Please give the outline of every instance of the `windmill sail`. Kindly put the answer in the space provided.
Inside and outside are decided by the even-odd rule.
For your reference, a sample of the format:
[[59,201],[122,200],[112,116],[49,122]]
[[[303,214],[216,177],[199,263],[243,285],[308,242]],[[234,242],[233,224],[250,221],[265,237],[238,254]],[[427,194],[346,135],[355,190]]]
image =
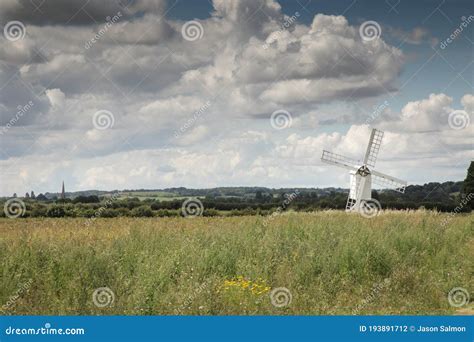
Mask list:
[[337,154],[324,150],[322,155],[321,160],[326,163],[331,164],[348,169],[353,171],[357,170],[360,164],[360,162],[344,156]]
[[376,129],[372,129],[371,135],[364,159],[364,164],[369,166],[371,167],[375,167],[375,163],[380,149],[382,139],[384,134],[383,132]]
[[382,187],[391,189],[399,192],[404,193],[407,185],[407,182],[403,180],[393,177],[377,171],[373,170],[372,172],[371,170],[372,176],[372,181],[378,185],[382,186]]

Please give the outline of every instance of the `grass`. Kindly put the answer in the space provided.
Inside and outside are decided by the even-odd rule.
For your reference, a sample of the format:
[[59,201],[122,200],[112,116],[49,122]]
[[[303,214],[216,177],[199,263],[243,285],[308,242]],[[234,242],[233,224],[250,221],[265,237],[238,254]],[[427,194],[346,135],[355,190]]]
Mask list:
[[[244,217],[180,218],[129,218],[97,219],[91,227],[85,227],[85,219],[0,219],[0,301],[4,314],[54,315],[59,314],[125,315],[188,314],[196,315],[261,314],[279,315],[312,314],[453,314],[457,310],[448,304],[447,294],[453,287],[463,287],[472,293],[474,286],[474,238],[473,215],[455,215],[444,228],[441,223],[447,215],[430,212],[387,212],[370,219],[354,214],[332,211],[312,213],[287,213],[271,219],[255,216]],[[108,286],[114,293],[115,300],[107,307],[97,307],[92,300],[94,289]],[[278,287],[285,287],[291,292],[292,300],[288,306],[276,307],[271,304],[270,291]]]

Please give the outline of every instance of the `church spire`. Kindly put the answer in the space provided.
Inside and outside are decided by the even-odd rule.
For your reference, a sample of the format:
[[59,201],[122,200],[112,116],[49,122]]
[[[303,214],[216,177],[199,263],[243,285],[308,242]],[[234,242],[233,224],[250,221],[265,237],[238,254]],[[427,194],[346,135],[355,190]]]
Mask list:
[[62,189],[60,198],[63,199],[65,199],[65,191],[64,180],[62,183]]

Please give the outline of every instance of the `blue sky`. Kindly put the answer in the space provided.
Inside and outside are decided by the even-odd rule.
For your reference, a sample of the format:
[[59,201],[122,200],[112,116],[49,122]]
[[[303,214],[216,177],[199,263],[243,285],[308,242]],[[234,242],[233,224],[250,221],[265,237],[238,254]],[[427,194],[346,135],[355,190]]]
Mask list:
[[[0,82],[0,171],[7,181],[0,182],[0,196],[12,193],[58,191],[63,178],[68,190],[141,188],[238,186],[257,185],[275,187],[308,186],[347,186],[348,175],[320,162],[321,151],[327,149],[357,159],[363,154],[370,130],[375,127],[386,132],[376,168],[414,184],[432,181],[462,180],[473,154],[474,14],[472,1],[333,1],[209,0],[195,1],[172,0],[70,1],[66,6],[58,0],[35,4],[27,0],[9,0],[0,4]],[[360,28],[369,24],[376,28],[376,37],[365,37]],[[450,44],[441,45],[465,22],[464,27]]]

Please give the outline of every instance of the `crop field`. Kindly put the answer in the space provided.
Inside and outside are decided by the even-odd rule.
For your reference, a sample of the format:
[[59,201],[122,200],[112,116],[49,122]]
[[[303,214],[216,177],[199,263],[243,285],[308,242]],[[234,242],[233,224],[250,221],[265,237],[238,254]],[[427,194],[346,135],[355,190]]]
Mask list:
[[[440,214],[428,211],[386,212],[370,219],[337,211],[324,211],[311,213],[284,213],[275,217],[250,216],[240,217],[150,218],[125,218],[98,219],[86,227],[86,218],[55,218],[0,219],[0,304],[3,314],[55,315],[59,314],[96,315],[261,315],[406,314],[459,314],[461,309],[449,304],[447,296],[451,289],[461,287],[471,292],[474,287],[474,227],[472,214]],[[464,306],[462,310],[472,310],[472,302]]]

